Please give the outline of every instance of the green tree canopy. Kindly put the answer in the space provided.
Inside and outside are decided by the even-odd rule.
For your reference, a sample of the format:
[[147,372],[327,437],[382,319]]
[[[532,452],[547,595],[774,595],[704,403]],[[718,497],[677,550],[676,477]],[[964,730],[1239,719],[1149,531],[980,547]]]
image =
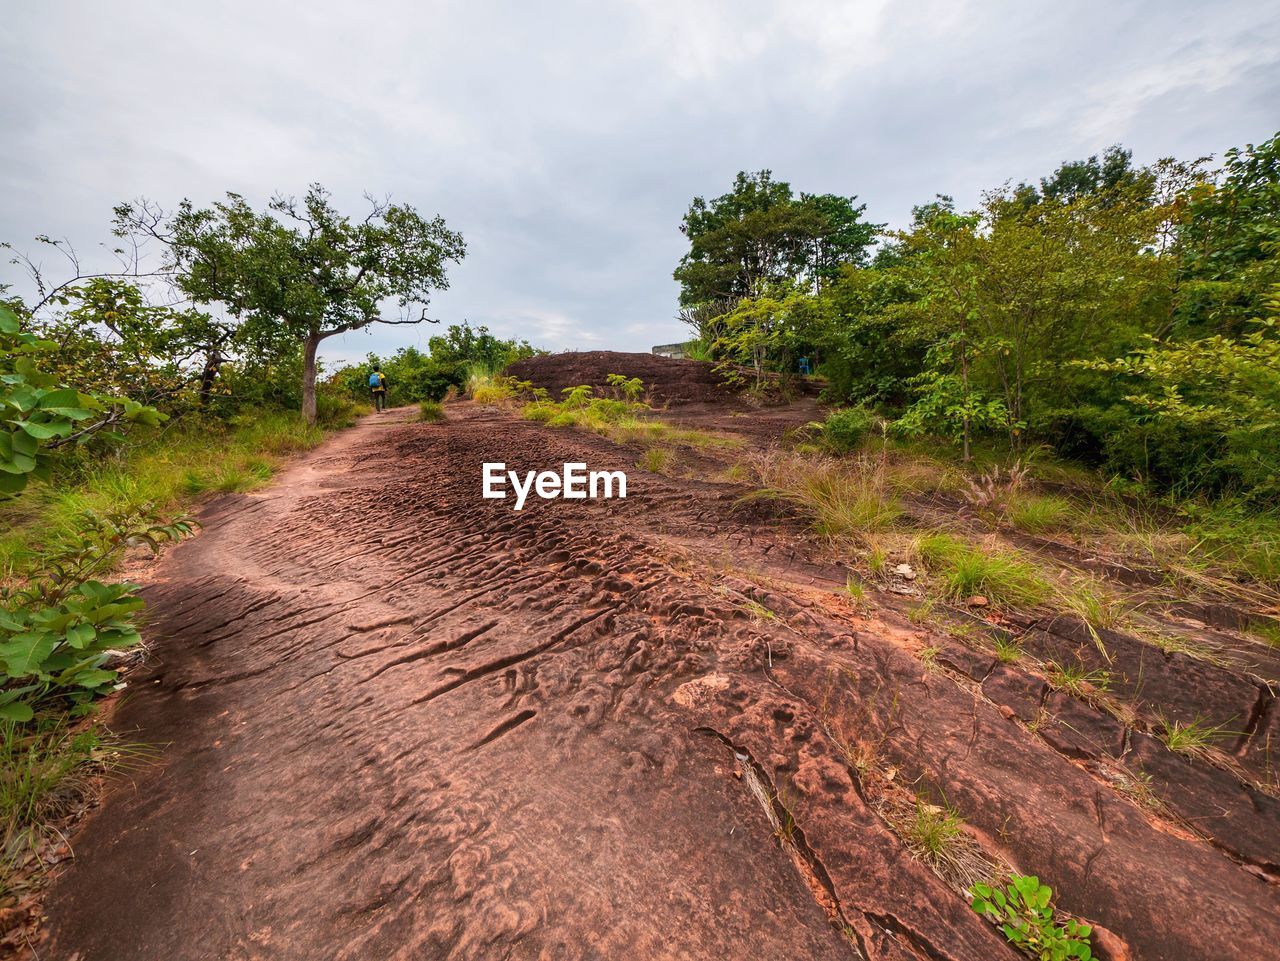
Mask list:
[[831,194],[795,196],[789,183],[774,180],[769,169],[750,174],[740,171],[730,192],[710,200],[694,197],[680,227],[691,245],[673,275],[682,286],[680,304],[688,309],[713,304],[712,316],[730,311],[742,298],[761,296],[771,285],[802,280],[817,289],[837,275],[842,265],[864,263],[868,248],[881,226],[861,220],[866,205],[855,205],[856,198]]

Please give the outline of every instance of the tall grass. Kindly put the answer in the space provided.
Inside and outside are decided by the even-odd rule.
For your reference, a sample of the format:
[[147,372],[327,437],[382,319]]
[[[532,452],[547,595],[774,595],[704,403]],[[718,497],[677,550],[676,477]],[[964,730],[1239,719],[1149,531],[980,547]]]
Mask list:
[[1073,510],[1070,502],[1061,497],[1031,494],[1024,491],[1015,491],[1009,498],[1006,506],[1005,517],[1014,527],[1032,534],[1039,534],[1053,532],[1068,526],[1073,516]]
[[808,518],[815,534],[830,541],[865,542],[869,536],[890,528],[903,513],[896,483],[882,460],[866,454],[840,459],[773,450],[758,455],[748,461],[760,489],[759,495],[795,504]]
[[985,596],[991,603],[1008,603],[1031,606],[1041,603],[1051,595],[1051,586],[1030,562],[1016,552],[967,543],[950,534],[936,533],[919,538],[915,544],[915,552],[926,568],[941,580],[945,594],[952,600],[962,600],[975,595]]
[[284,456],[316,447],[326,436],[325,426],[308,426],[296,412],[270,411],[246,413],[229,421],[195,418],[185,419],[163,429],[130,435],[130,442],[111,455],[80,456],[48,481],[32,486],[18,501],[0,504],[0,525],[8,529],[0,538],[0,579],[20,573],[32,550],[55,548],[69,540],[80,523],[79,517],[86,509],[105,514],[152,505],[162,513],[178,511],[195,497],[210,492],[248,491],[269,481]]

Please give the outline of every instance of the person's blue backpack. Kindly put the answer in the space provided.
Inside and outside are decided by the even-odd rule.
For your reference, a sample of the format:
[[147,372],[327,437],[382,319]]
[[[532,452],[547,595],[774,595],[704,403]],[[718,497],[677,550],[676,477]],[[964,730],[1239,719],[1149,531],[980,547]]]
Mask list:
[[381,387],[382,377],[380,373],[375,372],[370,375],[368,383],[371,388]]

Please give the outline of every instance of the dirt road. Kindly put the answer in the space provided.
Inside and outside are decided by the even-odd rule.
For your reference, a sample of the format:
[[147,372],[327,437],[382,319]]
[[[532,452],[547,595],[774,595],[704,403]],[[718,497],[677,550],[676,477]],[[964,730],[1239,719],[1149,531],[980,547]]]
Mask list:
[[[210,504],[201,536],[171,552],[147,592],[155,654],[115,721],[131,738],[163,747],[161,761],[117,782],[76,843],[76,862],[51,889],[46,957],[82,961],[224,959],[901,959],[1012,959],[1020,956],[890,832],[863,792],[839,732],[875,742],[901,776],[943,784],[978,836],[1023,870],[1050,878],[1069,909],[1106,925],[1137,959],[1264,957],[1280,939],[1272,863],[1175,830],[1099,780],[1086,747],[1061,751],[1025,730],[956,671],[932,670],[915,655],[919,631],[891,610],[870,618],[832,600],[845,572],[807,559],[794,524],[734,508],[743,490],[729,483],[668,478],[636,469],[636,452],[590,435],[553,430],[495,410],[456,405],[447,424],[412,424],[402,412],[367,419],[294,465],[267,490]],[[479,496],[483,461],[529,471],[572,461],[629,472],[626,501],[531,501],[522,512]]]

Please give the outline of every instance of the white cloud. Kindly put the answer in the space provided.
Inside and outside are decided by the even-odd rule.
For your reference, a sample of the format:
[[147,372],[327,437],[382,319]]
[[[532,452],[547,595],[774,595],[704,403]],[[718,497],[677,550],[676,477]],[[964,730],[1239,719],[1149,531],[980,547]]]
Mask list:
[[[135,0],[10,5],[1,39],[0,239],[21,242],[39,232],[71,237],[87,253],[105,238],[112,205],[144,193],[170,206],[185,195],[204,203],[234,189],[259,202],[319,180],[354,214],[366,189],[441,214],[470,241],[470,255],[432,306],[433,315],[480,325],[547,345],[639,349],[681,338],[671,272],[684,247],[677,227],[692,195],[723,192],[738,169],[769,167],[800,189],[860,194],[872,219],[903,224],[913,205],[945,191],[964,205],[1000,181],[1043,176],[1061,162],[1125,141],[1143,161],[1167,154],[1195,156],[1273,134],[1280,95],[1280,36],[1266,0],[1227,0],[1211,10],[1185,0],[1092,0],[1076,4],[795,0],[637,0],[627,3],[372,0],[358,5],[322,0],[303,5],[244,0],[198,5]],[[434,330],[397,327],[326,343],[326,356],[423,342]]]

